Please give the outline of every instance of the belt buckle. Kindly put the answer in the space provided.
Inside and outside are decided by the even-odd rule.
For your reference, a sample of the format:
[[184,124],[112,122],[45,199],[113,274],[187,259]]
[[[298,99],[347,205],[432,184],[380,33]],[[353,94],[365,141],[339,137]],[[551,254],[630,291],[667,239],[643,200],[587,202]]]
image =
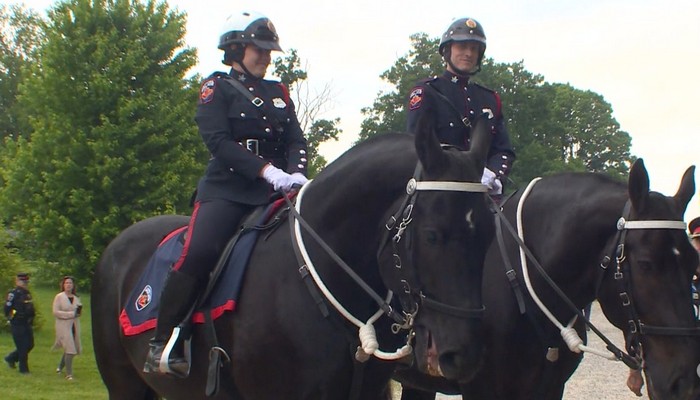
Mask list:
[[247,149],[253,153],[257,155],[259,155],[259,140],[257,139],[246,139],[245,144]]

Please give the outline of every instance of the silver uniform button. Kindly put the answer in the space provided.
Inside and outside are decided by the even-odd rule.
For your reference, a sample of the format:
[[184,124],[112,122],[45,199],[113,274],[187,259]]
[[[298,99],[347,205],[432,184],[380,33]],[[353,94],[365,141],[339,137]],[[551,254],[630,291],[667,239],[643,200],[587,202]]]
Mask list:
[[242,112],[240,115],[242,117],[246,117],[246,114]]

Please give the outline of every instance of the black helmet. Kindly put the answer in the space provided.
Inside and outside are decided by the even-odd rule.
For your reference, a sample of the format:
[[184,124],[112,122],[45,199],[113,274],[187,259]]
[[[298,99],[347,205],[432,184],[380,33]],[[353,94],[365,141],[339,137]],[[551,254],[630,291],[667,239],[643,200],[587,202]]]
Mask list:
[[480,65],[486,48],[486,38],[482,25],[472,18],[461,18],[453,22],[444,33],[441,38],[439,45],[439,54],[445,56],[445,49],[451,42],[474,41],[481,44],[481,48],[478,63],[476,64]]
[[282,51],[276,31],[275,27],[269,19],[260,13],[251,11],[244,11],[229,16],[226,20],[222,29],[223,34],[220,36],[220,40],[218,48],[222,50],[228,50],[230,45],[236,43],[245,45],[251,43],[260,48],[267,50]]

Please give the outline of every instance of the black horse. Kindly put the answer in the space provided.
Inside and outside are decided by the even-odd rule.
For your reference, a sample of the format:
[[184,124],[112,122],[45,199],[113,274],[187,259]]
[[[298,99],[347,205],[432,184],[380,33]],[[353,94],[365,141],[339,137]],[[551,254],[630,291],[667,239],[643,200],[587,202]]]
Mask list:
[[[694,166],[687,170],[674,197],[667,197],[649,190],[649,177],[641,159],[631,169],[628,186],[598,174],[562,174],[544,178],[537,182],[525,198],[522,192],[507,203],[503,211],[512,226],[516,226],[516,213],[521,202],[524,242],[549,276],[571,301],[574,307],[568,307],[528,259],[529,276],[536,295],[565,328],[579,310],[597,298],[607,319],[624,334],[626,349],[643,363],[650,398],[665,400],[694,400],[700,396],[700,379],[696,372],[700,359],[700,330],[693,314],[690,285],[698,257],[687,238],[682,220],[685,209],[695,190]],[[565,384],[577,367],[583,355],[569,350],[558,329],[534,303],[527,290],[520,261],[519,247],[513,236],[505,233],[507,256],[517,274],[517,283],[525,301],[526,314],[521,314],[516,296],[506,275],[506,263],[495,240],[485,262],[483,295],[486,308],[484,323],[487,353],[484,366],[471,382],[460,385],[443,379],[427,377],[410,370],[400,370],[396,378],[404,383],[403,400],[434,399],[434,391],[462,395],[465,400],[539,400],[562,399]],[[580,317],[575,327],[584,341],[586,333]]]
[[[494,235],[494,223],[480,179],[491,139],[483,116],[474,129],[470,152],[442,148],[432,131],[421,129],[413,135],[383,134],[350,149],[304,188],[300,216],[332,250],[329,254],[301,223],[304,249],[331,296],[355,319],[368,322],[381,308],[385,315],[373,322],[381,352],[389,353],[411,342],[419,366],[459,381],[471,379],[483,356],[481,280],[484,255]],[[288,219],[274,231],[262,235],[252,255],[236,310],[215,320],[217,337],[232,361],[223,367],[221,386],[214,399],[346,399],[352,397],[365,400],[386,398],[390,390],[389,383],[397,362],[377,351],[365,364],[355,361],[358,350],[358,329],[324,300],[331,314],[325,318],[310,291],[299,274],[308,270],[296,259]],[[192,371],[186,380],[141,372],[151,332],[125,337],[118,322],[119,313],[160,240],[174,229],[187,224],[186,216],[160,216],[141,221],[122,232],[104,252],[93,279],[93,336],[97,365],[112,399],[191,399],[204,397],[207,365],[207,354],[200,325],[194,325]],[[367,287],[363,290],[336,262],[335,256],[348,265]],[[396,298],[379,306],[382,296],[390,290]],[[371,343],[364,352],[374,352]]]

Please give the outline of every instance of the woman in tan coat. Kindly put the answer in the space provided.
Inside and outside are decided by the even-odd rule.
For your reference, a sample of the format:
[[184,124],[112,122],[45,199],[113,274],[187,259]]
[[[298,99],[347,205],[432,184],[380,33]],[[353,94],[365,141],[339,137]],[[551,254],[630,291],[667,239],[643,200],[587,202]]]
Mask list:
[[82,309],[82,305],[79,298],[76,294],[76,290],[74,279],[69,276],[62,278],[60,285],[62,291],[56,295],[53,302],[53,314],[56,319],[55,325],[56,339],[53,348],[63,348],[64,352],[56,372],[61,373],[65,365],[66,373],[66,379],[73,380],[73,370],[72,365],[74,356],[81,352],[80,333],[80,326],[79,319]]

